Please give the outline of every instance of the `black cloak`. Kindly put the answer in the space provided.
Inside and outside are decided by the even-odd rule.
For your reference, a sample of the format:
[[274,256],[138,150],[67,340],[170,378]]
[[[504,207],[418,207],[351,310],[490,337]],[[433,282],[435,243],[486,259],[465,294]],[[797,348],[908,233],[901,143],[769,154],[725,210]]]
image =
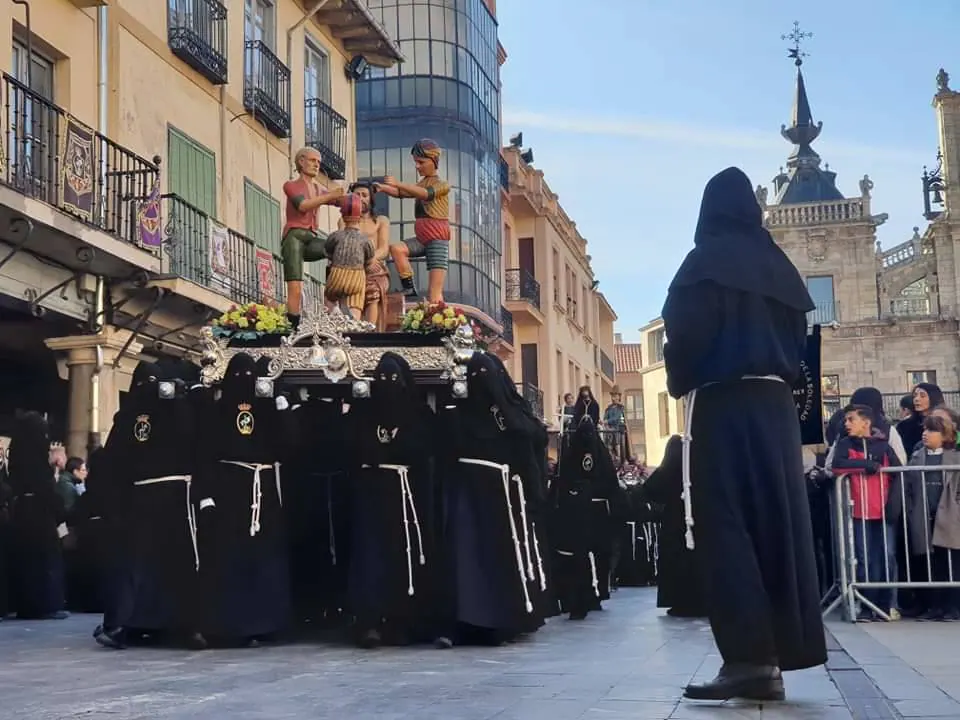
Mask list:
[[11,608],[21,618],[43,618],[64,610],[64,571],[58,525],[67,519],[62,500],[55,490],[54,472],[50,464],[50,441],[47,422],[40,413],[28,412],[17,416],[10,439],[9,484],[12,492],[10,532]]
[[824,664],[826,656],[810,518],[803,467],[800,428],[791,388],[800,371],[807,334],[806,312],[814,307],[797,271],[767,233],[749,179],[737,168],[729,168],[712,179],[705,189],[694,247],[673,280],[662,312],[667,342],[664,349],[668,389],[675,398],[685,397],[685,426],[692,438],[690,450],[694,531],[704,573],[709,619],[724,662],[778,666],[787,671]]
[[348,587],[349,607],[356,617],[359,629],[366,631],[378,628],[382,617],[409,639],[417,624],[430,615],[433,597],[427,569],[434,560],[431,546],[432,496],[430,465],[434,438],[430,411],[417,389],[412,371],[407,361],[395,353],[388,352],[383,354],[374,372],[369,399],[354,400],[347,418],[351,443],[351,550]]

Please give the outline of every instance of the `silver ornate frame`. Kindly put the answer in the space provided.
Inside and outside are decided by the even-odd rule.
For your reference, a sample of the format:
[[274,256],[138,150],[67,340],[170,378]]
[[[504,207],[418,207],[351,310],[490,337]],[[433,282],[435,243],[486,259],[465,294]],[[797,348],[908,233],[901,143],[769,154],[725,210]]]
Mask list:
[[[402,356],[414,370],[439,372],[441,379],[464,385],[454,390],[465,390],[466,364],[478,349],[471,326],[463,325],[444,338],[441,346],[413,346],[354,347],[346,334],[375,333],[375,326],[368,322],[355,320],[336,308],[331,312],[321,307],[318,313],[305,313],[296,333],[282,337],[280,347],[229,347],[229,339],[215,337],[210,325],[201,329],[201,338],[204,346],[201,375],[203,384],[209,386],[221,381],[232,356],[242,351],[257,360],[269,358],[266,379],[277,380],[287,371],[317,371],[333,384],[346,379],[353,381],[373,381],[371,376],[383,353],[390,351]],[[309,344],[299,345],[309,339]]]

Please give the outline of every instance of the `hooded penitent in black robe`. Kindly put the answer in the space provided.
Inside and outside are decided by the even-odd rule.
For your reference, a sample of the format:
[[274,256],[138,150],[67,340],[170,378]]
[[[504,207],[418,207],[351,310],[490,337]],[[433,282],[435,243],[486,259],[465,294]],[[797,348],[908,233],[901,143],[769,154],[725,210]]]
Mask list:
[[692,440],[690,447],[694,531],[704,573],[711,626],[725,665],[715,683],[686,689],[690,697],[711,698],[744,696],[779,697],[783,692],[779,672],[824,664],[826,652],[802,459],[799,422],[790,386],[799,373],[806,337],[806,313],[814,307],[800,275],[763,227],[761,213],[748,178],[734,167],[714,176],[705,189],[693,248],[671,283],[662,313],[667,341],[664,351],[669,393],[685,400],[686,428]]
[[562,607],[574,619],[583,619],[590,610],[599,609],[605,580],[599,556],[605,553],[608,573],[612,526],[608,507],[619,490],[617,478],[609,453],[589,415],[582,415],[560,460],[557,478],[550,489],[554,516],[552,524],[552,548],[556,556],[556,579]]
[[10,506],[12,498],[12,491],[8,483],[7,466],[7,457],[4,450],[0,448],[0,622],[10,612],[9,583],[9,566],[8,557],[12,557],[13,549],[11,545],[10,524]]
[[409,364],[400,356],[387,351],[376,366],[369,399],[352,401],[347,421],[351,452],[351,508],[350,512],[351,548],[348,578],[348,607],[356,620],[357,638],[363,646],[374,647],[385,637],[395,641],[414,640],[425,619],[431,614],[433,598],[428,571],[435,558],[428,544],[430,537],[432,496],[430,478],[430,460],[433,438],[433,415],[418,392]]
[[66,521],[66,513],[59,495],[55,492],[54,473],[49,461],[50,447],[47,423],[39,413],[27,412],[18,417],[14,426],[10,442],[9,481],[12,492],[10,532],[10,589],[12,610],[21,618],[44,618],[62,615],[64,607],[64,569],[57,526]]
[[524,478],[536,477],[535,462],[522,413],[510,403],[496,365],[483,353],[475,353],[468,364],[468,397],[453,410],[444,409],[441,420],[450,437],[440,444],[450,452],[452,462],[444,463],[444,548],[448,563],[445,570],[453,596],[449,612],[467,637],[479,635],[483,641],[505,641],[540,625],[533,602],[538,588],[535,537],[530,535],[525,496]]
[[257,397],[258,365],[246,352],[232,356],[220,387],[220,396],[206,414],[202,447],[204,457],[196,482],[197,524],[201,560],[200,567],[202,612],[201,627],[205,637],[231,642],[246,642],[274,635],[287,627],[291,611],[288,553],[280,469],[288,449],[295,445],[292,411],[278,409],[278,397]]
[[545,423],[534,412],[529,403],[518,391],[502,360],[494,354],[488,353],[490,359],[498,369],[509,402],[524,414],[534,464],[531,476],[524,486],[528,489],[526,496],[528,515],[532,535],[530,540],[535,554],[535,571],[538,581],[535,593],[536,618],[556,617],[560,611],[559,602],[553,590],[551,575],[551,555],[548,529],[549,525],[548,508],[546,501],[548,490],[547,471],[549,436]]
[[347,426],[343,401],[339,398],[309,397],[292,410],[300,442],[290,470],[283,470],[284,509],[288,528],[292,598],[297,621],[316,627],[316,623],[333,621],[343,604],[349,555],[349,509],[350,479],[346,471],[349,458]]
[[707,615],[701,574],[696,549],[690,550],[686,547],[685,538],[686,528],[682,495],[682,441],[680,436],[672,436],[668,442],[662,463],[641,487],[642,496],[647,501],[662,507],[661,526],[658,534],[659,550],[658,607],[669,608],[669,614],[680,617],[703,617]]
[[106,471],[105,465],[106,455],[102,447],[94,450],[87,459],[88,476],[84,482],[85,492],[77,498],[72,514],[71,534],[75,535],[76,545],[73,555],[73,572],[68,599],[72,610],[89,613],[103,613],[107,607],[106,592],[107,587],[105,558],[109,557],[111,540],[100,505],[99,495],[102,489],[98,476],[103,476]]
[[619,585],[637,587],[655,585],[658,579],[659,551],[659,534],[662,506],[652,504],[643,497],[643,479],[638,471],[627,475],[621,475],[620,484],[624,494],[625,518],[620,525],[620,553],[619,560],[613,574]]
[[[111,522],[120,531],[124,557],[118,561],[124,567],[115,604],[104,621],[105,626],[119,625],[126,629],[126,639],[134,641],[139,634],[159,634],[197,646],[196,626],[197,570],[199,562],[192,495],[192,478],[196,465],[197,422],[185,387],[170,368],[141,361],[134,372],[129,393],[114,420],[104,451],[109,468],[105,479],[110,485],[107,513],[114,516]],[[174,397],[160,398],[160,382],[172,382],[179,387]],[[97,637],[102,644],[112,644]]]

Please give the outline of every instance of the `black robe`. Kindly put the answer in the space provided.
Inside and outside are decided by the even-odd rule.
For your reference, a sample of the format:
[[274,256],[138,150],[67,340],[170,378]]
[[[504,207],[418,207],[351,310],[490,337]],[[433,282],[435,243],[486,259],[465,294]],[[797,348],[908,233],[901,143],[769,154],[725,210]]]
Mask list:
[[283,469],[284,508],[288,530],[292,599],[297,619],[302,622],[315,622],[336,613],[343,606],[349,555],[349,509],[350,479],[345,468],[349,459],[347,425],[341,399],[312,397],[292,411],[301,442],[290,470]]
[[10,442],[9,481],[12,493],[9,534],[11,552],[9,556],[11,608],[19,618],[43,618],[62,611],[65,605],[64,570],[58,526],[67,519],[62,500],[55,490],[54,472],[49,463],[49,441],[46,422],[38,413],[27,413],[17,419]]
[[350,468],[351,486],[350,528],[351,532],[348,590],[348,605],[361,631],[377,629],[383,619],[391,630],[407,640],[417,639],[433,609],[433,591],[429,572],[436,559],[430,545],[433,497],[430,469],[433,433],[432,413],[419,395],[409,366],[397,355],[386,352],[375,370],[370,399],[352,401],[347,418],[352,455]]
[[106,455],[103,448],[98,448],[91,453],[87,461],[88,475],[84,483],[86,491],[76,499],[72,515],[71,534],[75,536],[76,544],[72,557],[71,580],[68,588],[70,609],[81,612],[94,613],[103,613],[107,606],[107,577],[108,567],[105,561],[111,552],[111,537],[101,504],[102,478],[106,477]]
[[97,469],[102,478],[93,481],[107,483],[102,500],[96,500],[108,517],[108,534],[114,534],[122,545],[113,558],[117,585],[111,606],[105,611],[104,624],[107,628],[119,625],[136,632],[165,632],[183,636],[195,631],[196,613],[198,551],[192,497],[192,478],[196,465],[196,424],[191,402],[182,392],[170,399],[160,399],[158,382],[164,379],[159,367],[141,363],[135,372],[131,389],[115,419],[103,452],[108,469]]
[[12,491],[7,481],[6,458],[0,456],[0,621],[10,612],[9,585],[9,566],[8,557],[12,557],[13,549],[11,543],[12,538],[10,528],[10,505],[12,498]]
[[787,671],[824,664],[826,652],[801,451],[800,426],[790,387],[798,375],[806,337],[806,312],[814,308],[800,276],[766,231],[748,177],[731,168],[712,179],[705,190],[694,250],[688,255],[672,283],[662,312],[667,340],[664,351],[668,388],[674,398],[686,397],[687,428],[692,439],[690,460],[695,538],[703,568],[710,622],[721,655],[726,663],[775,664]]
[[291,617],[289,551],[283,507],[281,464],[296,441],[292,410],[279,410],[273,397],[256,397],[257,365],[251,357],[240,352],[232,357],[220,388],[220,397],[204,411],[203,458],[194,484],[200,559],[201,604],[200,631],[209,639],[232,642],[267,637],[285,630]]
[[648,502],[662,506],[661,525],[658,535],[659,551],[658,608],[672,608],[676,614],[689,617],[702,617],[707,615],[697,549],[688,550],[685,543],[685,530],[684,507],[682,497],[682,441],[678,435],[670,439],[662,462],[641,487],[642,496]]
[[538,571],[543,559],[538,553],[535,533],[531,535],[527,507],[519,500],[529,492],[524,483],[537,475],[526,426],[508,399],[494,364],[484,355],[477,353],[468,364],[468,398],[453,410],[445,409],[439,416],[448,436],[440,445],[450,453],[444,468],[444,539],[452,594],[450,616],[461,624],[494,632],[503,639],[536,629],[542,622],[533,605],[539,585]]

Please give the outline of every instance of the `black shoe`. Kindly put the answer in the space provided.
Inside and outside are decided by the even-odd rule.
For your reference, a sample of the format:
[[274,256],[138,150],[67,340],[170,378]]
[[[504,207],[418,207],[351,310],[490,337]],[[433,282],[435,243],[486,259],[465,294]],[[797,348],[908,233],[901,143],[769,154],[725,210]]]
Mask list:
[[208,643],[202,634],[196,632],[185,635],[184,644],[187,649],[198,651],[207,649]]
[[413,278],[401,278],[401,283],[403,294],[407,297],[417,297],[419,294],[415,286]]
[[780,669],[775,666],[769,666],[738,664],[725,664],[713,681],[700,685],[688,685],[684,691],[684,697],[694,700],[724,701],[737,698],[759,701],[782,701],[786,698]]
[[960,611],[956,607],[947,611],[945,611],[942,619],[943,621],[954,622],[960,620]]
[[381,634],[375,629],[370,629],[360,635],[358,642],[359,646],[365,649],[373,649],[379,647],[382,642]]
[[580,610],[582,611],[571,612],[569,615],[569,620],[578,621],[586,619],[588,612]]
[[937,608],[933,608],[920,615],[917,619],[921,621],[939,621],[944,619],[944,610]]
[[46,619],[61,620],[66,619],[70,617],[70,613],[65,610],[61,610],[49,614],[40,619]]
[[287,318],[291,326],[291,332],[295,333],[298,329],[300,324],[301,317],[299,314],[287,313]]
[[452,640],[448,637],[444,636],[440,636],[434,639],[434,647],[443,650],[452,648],[454,644]]
[[110,649],[121,650],[126,648],[125,634],[123,628],[116,628],[109,630],[105,630],[102,626],[98,626],[94,633],[94,638],[96,642],[102,646]]

